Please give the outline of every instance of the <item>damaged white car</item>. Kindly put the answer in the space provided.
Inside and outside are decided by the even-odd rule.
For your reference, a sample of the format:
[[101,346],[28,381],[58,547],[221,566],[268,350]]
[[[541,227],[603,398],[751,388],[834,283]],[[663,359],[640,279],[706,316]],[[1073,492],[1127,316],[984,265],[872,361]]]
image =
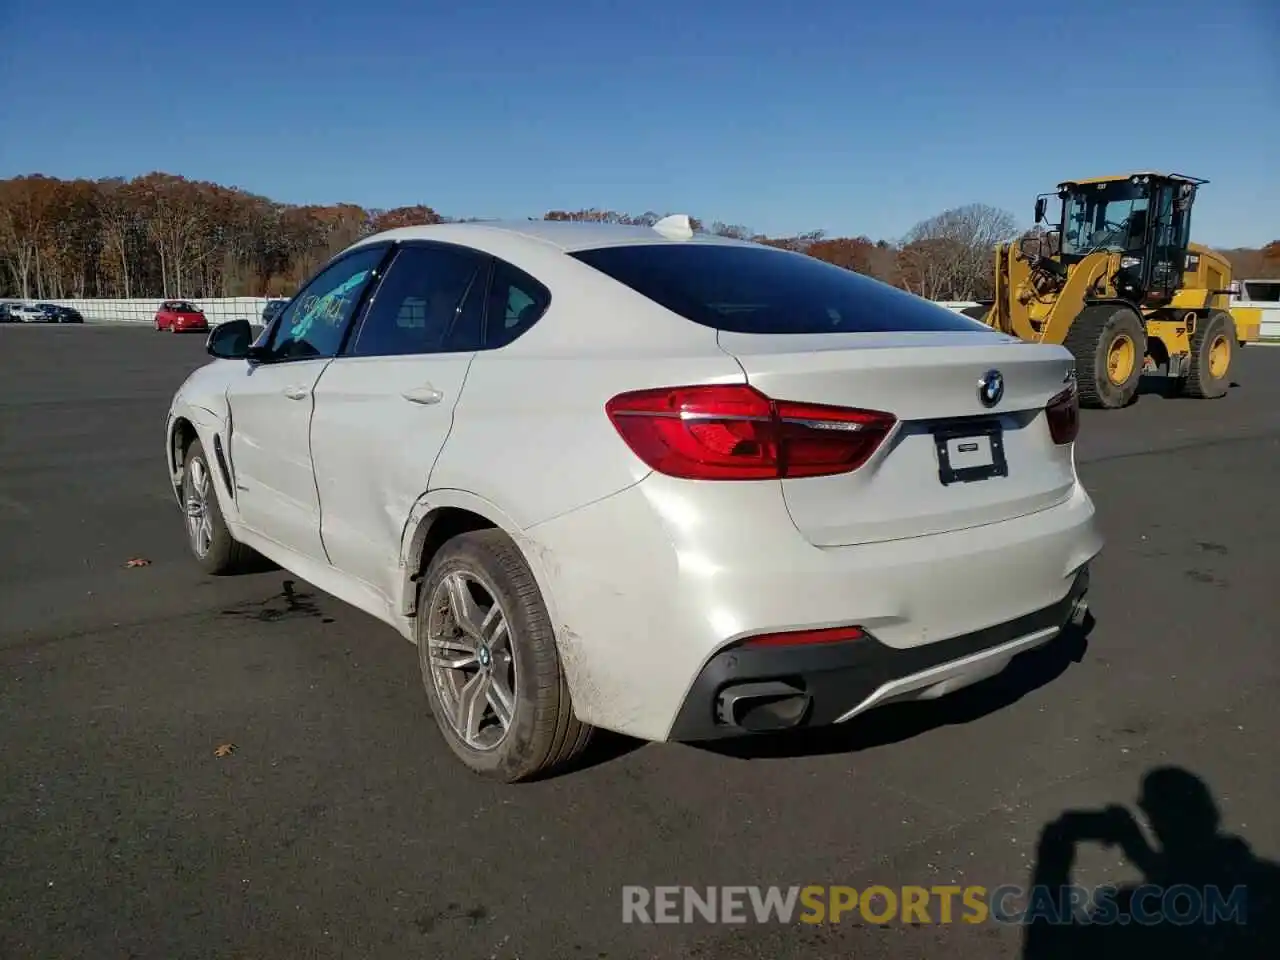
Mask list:
[[1016,654],[1048,641],[1084,611],[1089,563],[1103,545],[1073,458],[1079,419],[1071,357],[1064,348],[1023,343],[909,294],[800,254],[694,232],[682,216],[648,227],[545,222],[447,224],[399,229],[367,238],[331,260],[253,342],[246,320],[219,325],[208,337],[213,362],[196,371],[176,393],[168,419],[165,453],[195,559],[210,573],[231,572],[250,549],[394,627],[417,645],[426,693],[444,740],[471,770],[512,782],[560,768],[583,750],[594,727],[647,739],[689,741],[836,724],[889,701],[941,695],[1001,671]]

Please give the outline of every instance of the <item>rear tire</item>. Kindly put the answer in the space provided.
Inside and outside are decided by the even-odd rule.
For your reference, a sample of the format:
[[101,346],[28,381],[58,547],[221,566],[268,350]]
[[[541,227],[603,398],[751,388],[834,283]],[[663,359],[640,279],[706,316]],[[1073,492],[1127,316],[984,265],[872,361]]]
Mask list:
[[[464,533],[446,542],[432,560],[420,582],[415,630],[423,682],[437,727],[450,750],[474,773],[511,784],[556,772],[578,757],[590,741],[593,728],[577,720],[559,656],[553,626],[535,579],[514,541],[497,529]],[[469,713],[462,705],[470,692],[477,707]]]
[[1145,326],[1136,312],[1129,308],[1106,304],[1086,307],[1073,321],[1063,344],[1075,357],[1081,407],[1115,409],[1128,405],[1136,396],[1142,374],[1146,343]]
[[1224,311],[1213,311],[1196,325],[1196,331],[1191,340],[1190,370],[1183,384],[1183,392],[1186,396],[1203,399],[1220,398],[1227,393],[1231,368],[1237,341],[1233,318]]
[[199,440],[194,440],[188,448],[184,462],[181,483],[181,498],[186,526],[188,546],[197,562],[207,574],[219,575],[233,573],[245,566],[253,555],[253,550],[232,537],[221,511],[212,468]]

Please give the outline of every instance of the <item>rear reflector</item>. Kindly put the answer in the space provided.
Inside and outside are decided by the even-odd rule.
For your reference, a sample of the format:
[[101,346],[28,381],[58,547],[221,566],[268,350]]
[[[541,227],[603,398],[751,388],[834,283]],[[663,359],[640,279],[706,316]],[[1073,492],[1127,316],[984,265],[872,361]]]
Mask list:
[[1078,390],[1074,384],[1052,398],[1046,406],[1046,416],[1053,443],[1060,445],[1071,443],[1077,438],[1079,427],[1079,407]]
[[606,403],[606,411],[616,430],[637,456],[651,468],[671,477],[706,480],[755,480],[823,476],[848,473],[860,468],[873,454],[896,423],[895,416],[883,412],[774,400],[747,385],[706,385],[654,389],[621,394]]
[[861,626],[849,626],[816,630],[794,631],[759,635],[747,638],[742,645],[748,647],[783,647],[824,644],[865,639],[867,635]]

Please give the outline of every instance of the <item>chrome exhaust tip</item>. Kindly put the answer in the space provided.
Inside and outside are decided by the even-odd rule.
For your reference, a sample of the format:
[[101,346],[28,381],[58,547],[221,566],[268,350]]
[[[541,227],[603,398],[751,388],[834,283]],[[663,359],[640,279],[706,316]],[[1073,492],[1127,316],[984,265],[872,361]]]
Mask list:
[[1087,596],[1090,584],[1090,568],[1087,563],[1078,571],[1073,589],[1077,592],[1069,612],[1068,623],[1078,627],[1083,627],[1089,615],[1089,607]]
[[1071,609],[1069,620],[1071,624],[1077,627],[1084,627],[1089,614],[1089,606],[1087,600],[1084,596],[1080,596],[1075,601]]
[[721,724],[753,733],[779,731],[794,728],[804,720],[812,700],[811,696],[803,690],[792,685],[776,681],[735,684],[722,690],[716,700],[716,718]]

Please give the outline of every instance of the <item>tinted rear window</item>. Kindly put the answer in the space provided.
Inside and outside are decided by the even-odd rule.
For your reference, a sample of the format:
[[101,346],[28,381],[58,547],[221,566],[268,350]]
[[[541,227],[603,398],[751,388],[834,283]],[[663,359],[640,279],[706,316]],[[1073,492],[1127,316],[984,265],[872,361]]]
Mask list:
[[755,334],[791,334],[883,332],[991,331],[986,326],[868,277],[810,258],[764,247],[700,244],[654,244],[603,248],[574,252],[574,257],[693,322],[728,332]]
[[1273,282],[1247,281],[1243,283],[1247,295],[1252,301],[1269,302],[1280,302],[1280,281]]

